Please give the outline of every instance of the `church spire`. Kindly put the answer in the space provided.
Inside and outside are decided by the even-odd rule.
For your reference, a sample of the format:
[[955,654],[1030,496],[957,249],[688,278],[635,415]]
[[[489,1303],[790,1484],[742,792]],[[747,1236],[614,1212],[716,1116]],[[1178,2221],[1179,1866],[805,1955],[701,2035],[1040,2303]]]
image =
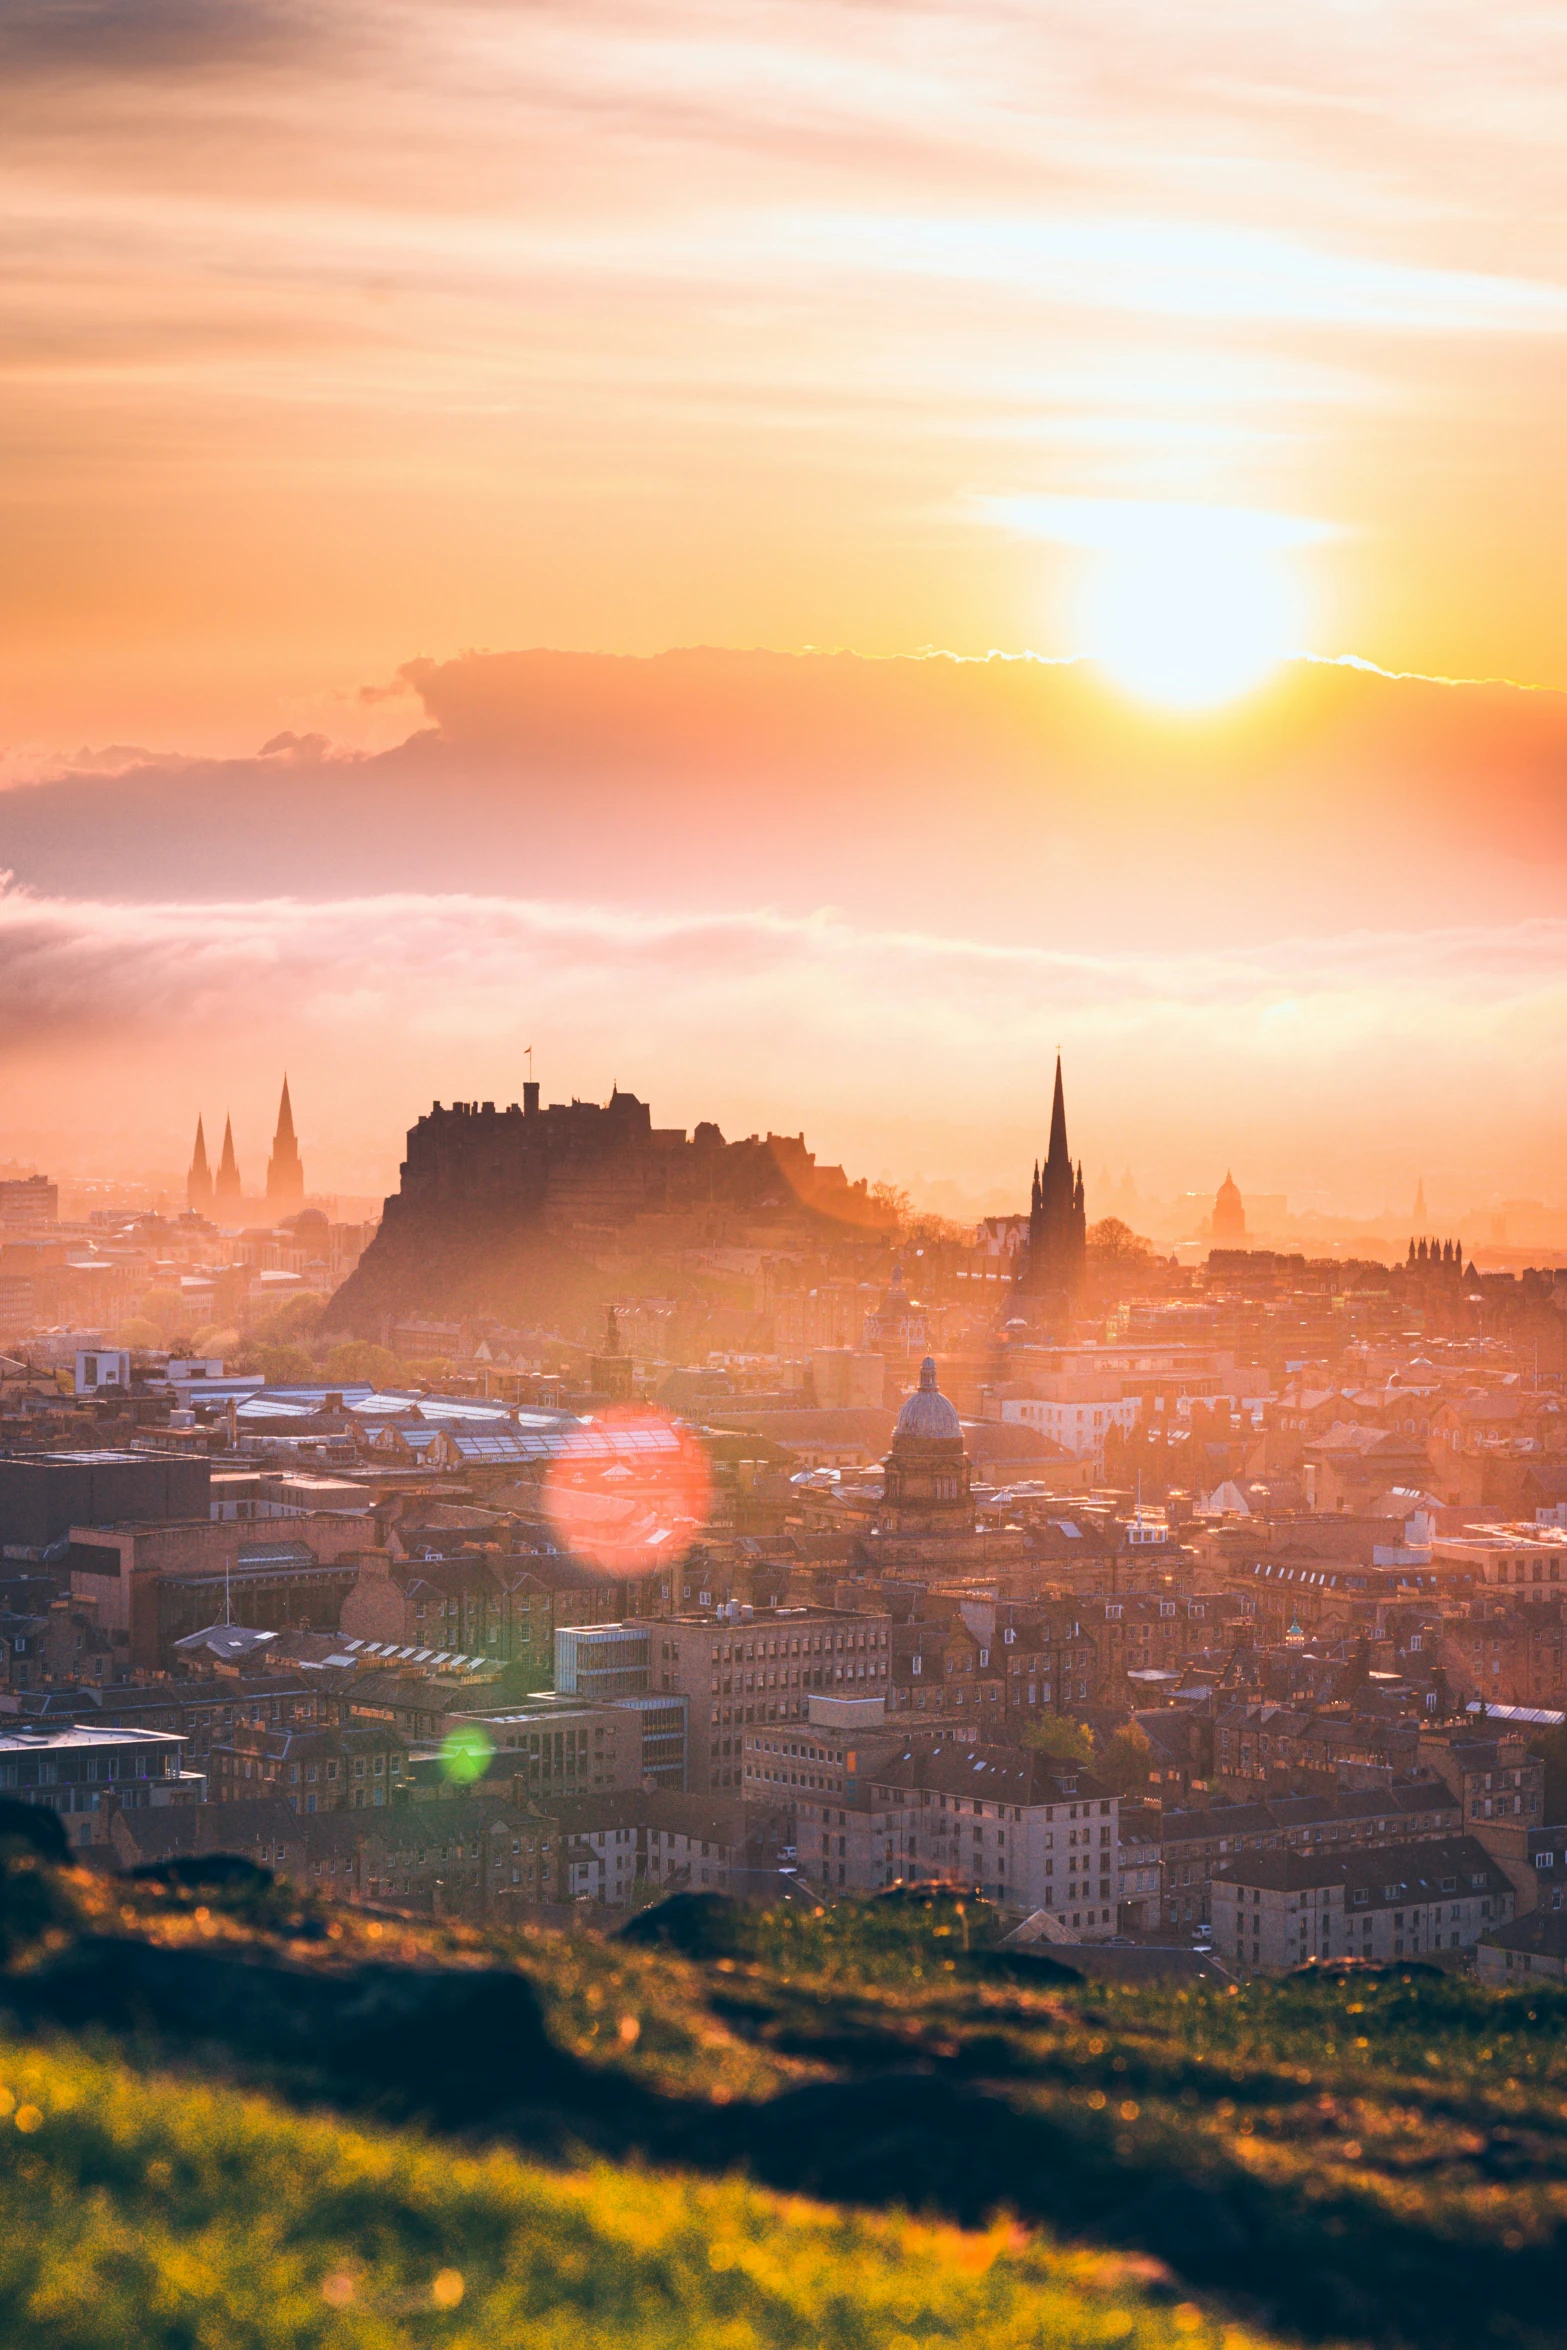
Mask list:
[[1055,1300],[1062,1309],[1081,1292],[1086,1266],[1086,1223],[1084,1186],[1081,1162],[1074,1166],[1068,1145],[1061,1055],[1057,1053],[1048,1148],[1043,1164],[1036,1161],[1031,1189],[1028,1251],[1020,1281],[1026,1293]]
[[305,1182],[294,1130],[288,1081],[285,1072],[275,1135],[267,1172],[266,1189],[269,1206],[279,1213],[296,1211],[304,1204]]
[[214,1186],[214,1201],[219,1206],[238,1206],[242,1196],[242,1186],[234,1149],[231,1116],[226,1116],[224,1136],[219,1166]]
[[213,1180],[206,1153],[203,1119],[199,1113],[193,1153],[186,1186],[188,1212],[205,1215],[209,1212],[213,1203]]
[[1061,1058],[1058,1052],[1056,1063],[1052,1112],[1046,1166],[1053,1170],[1063,1166],[1071,1167],[1067,1137],[1063,1079]]

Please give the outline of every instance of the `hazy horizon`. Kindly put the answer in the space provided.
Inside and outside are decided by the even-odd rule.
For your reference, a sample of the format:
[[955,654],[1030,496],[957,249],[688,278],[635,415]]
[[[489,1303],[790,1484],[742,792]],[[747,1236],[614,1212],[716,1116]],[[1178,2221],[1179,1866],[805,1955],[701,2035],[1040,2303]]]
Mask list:
[[184,1166],[196,1114],[233,1112],[256,1180],[286,1066],[313,1183],[368,1197],[392,1184],[405,1128],[434,1097],[513,1098],[530,1043],[548,1097],[634,1087],[667,1122],[795,1131],[850,1171],[979,1200],[1024,1197],[1058,1045],[1067,1054],[1074,1149],[1154,1195],[1241,1188],[1367,1218],[1425,1188],[1436,1214],[1514,1198],[1567,1204],[1561,1177],[1567,833],[1567,478],[1557,458],[1567,272],[1559,231],[1561,27],[1412,4],[1336,21],[1330,42],[1285,8],[1114,6],[1082,21],[995,1],[870,10],[849,0],[413,10],[391,1],[25,5],[0,23],[16,265],[1,292],[0,483],[12,551],[0,597],[0,1156],[113,1175]]

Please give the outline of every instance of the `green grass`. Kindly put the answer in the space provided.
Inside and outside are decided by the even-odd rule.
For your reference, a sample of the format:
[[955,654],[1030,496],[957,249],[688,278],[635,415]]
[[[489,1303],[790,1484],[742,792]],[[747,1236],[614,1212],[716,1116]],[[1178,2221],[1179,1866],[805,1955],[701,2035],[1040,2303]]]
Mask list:
[[600,2166],[561,2176],[502,2152],[460,2156],[417,2137],[290,2115],[259,2096],[143,2076],[113,2059],[0,2044],[0,2335],[47,2350],[306,2350],[317,2343],[387,2350],[402,2344],[530,2345],[530,2350],[685,2350],[707,2342],[729,2350],[948,2350],[1084,2350],[1210,2344],[1244,2350],[1259,2337],[1210,2323],[1190,2300],[1152,2299],[1136,2263],[1061,2251],[1003,2225],[981,2234],[827,2209],[747,2188]]
[[[984,1904],[864,1902],[713,1913],[700,1958],[583,1935],[404,1925],[285,1896],[187,1896],[76,1878],[47,1914],[45,1949],[103,1931],[334,1968],[366,1962],[519,1970],[534,1984],[548,2034],[571,2061],[537,2107],[474,2106],[468,2135],[439,2139],[366,2121],[382,2090],[260,2052],[162,2043],[0,2045],[11,2119],[0,2116],[0,2336],[52,2345],[564,2340],[747,2350],[750,2344],[872,2345],[1294,2340],[1416,2345],[1425,2350],[1555,2350],[1567,2305],[1567,1995],[1410,1971],[1126,1990],[999,1971]],[[587,2147],[557,2169],[528,2161],[529,2147]],[[439,2308],[433,2281],[448,2270],[464,2280],[461,2303]],[[13,2117],[29,2104],[45,2118],[28,2134]]]

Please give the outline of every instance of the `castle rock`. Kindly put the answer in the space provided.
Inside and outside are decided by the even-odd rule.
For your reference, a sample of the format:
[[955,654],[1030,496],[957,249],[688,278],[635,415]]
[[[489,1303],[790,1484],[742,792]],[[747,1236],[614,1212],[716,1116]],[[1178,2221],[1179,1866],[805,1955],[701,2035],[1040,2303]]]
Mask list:
[[648,1104],[616,1088],[607,1104],[579,1101],[540,1107],[538,1084],[529,1082],[521,1104],[438,1103],[410,1129],[398,1192],[387,1200],[379,1232],[327,1311],[327,1327],[378,1338],[390,1322],[413,1313],[460,1317],[493,1313],[527,1324],[578,1321],[602,1293],[605,1260],[668,1260],[694,1248],[873,1237],[890,1221],[862,1182],[850,1183],[841,1167],[820,1167],[801,1136],[766,1135],[729,1143],[712,1122],[687,1131],[653,1126]]

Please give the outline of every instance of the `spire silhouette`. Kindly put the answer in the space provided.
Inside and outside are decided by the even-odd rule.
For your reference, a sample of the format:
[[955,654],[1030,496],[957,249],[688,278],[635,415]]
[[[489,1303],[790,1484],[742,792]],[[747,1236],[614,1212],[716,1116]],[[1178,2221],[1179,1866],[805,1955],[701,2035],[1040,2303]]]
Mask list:
[[219,1166],[214,1185],[214,1202],[220,1206],[237,1206],[242,1198],[242,1185],[234,1150],[231,1116],[226,1115],[224,1136]]
[[1053,1169],[1064,1164],[1069,1165],[1061,1056],[1058,1052],[1056,1063],[1052,1112],[1046,1165]]
[[1036,1162],[1030,1198],[1029,1244],[1019,1283],[1025,1293],[1039,1299],[1048,1319],[1059,1320],[1082,1290],[1086,1261],[1086,1226],[1082,1162],[1074,1167],[1068,1143],[1061,1055],[1057,1053],[1048,1147],[1043,1163]]
[[288,1212],[302,1207],[305,1195],[305,1182],[294,1130],[288,1080],[284,1075],[276,1132],[267,1171],[266,1195],[270,1207],[279,1212]]
[[187,1210],[199,1214],[207,1214],[212,1207],[214,1192],[213,1178],[207,1158],[202,1117],[199,1113],[192,1159],[186,1182]]

